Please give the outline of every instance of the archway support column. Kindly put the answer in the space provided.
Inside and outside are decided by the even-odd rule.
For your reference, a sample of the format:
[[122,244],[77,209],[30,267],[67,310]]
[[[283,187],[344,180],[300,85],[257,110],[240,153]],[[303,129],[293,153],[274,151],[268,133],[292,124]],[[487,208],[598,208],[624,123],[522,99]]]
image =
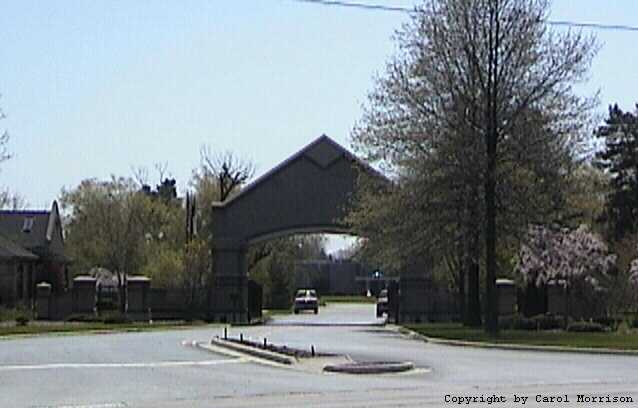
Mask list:
[[247,273],[245,262],[246,248],[241,242],[226,240],[215,240],[213,261],[214,273],[214,279],[209,300],[209,317],[218,322],[224,322],[243,323],[249,321],[248,310]]
[[341,231],[348,228],[341,222],[348,213],[351,199],[355,195],[357,180],[364,174],[384,185],[389,181],[327,136],[323,135],[302,149],[222,203],[213,203],[211,221],[212,225],[214,270],[215,277],[209,303],[209,313],[216,321],[237,322],[250,320],[249,307],[257,303],[248,303],[248,297],[256,295],[248,292],[247,268],[245,258],[247,245],[256,243],[261,239],[272,238],[282,232]]

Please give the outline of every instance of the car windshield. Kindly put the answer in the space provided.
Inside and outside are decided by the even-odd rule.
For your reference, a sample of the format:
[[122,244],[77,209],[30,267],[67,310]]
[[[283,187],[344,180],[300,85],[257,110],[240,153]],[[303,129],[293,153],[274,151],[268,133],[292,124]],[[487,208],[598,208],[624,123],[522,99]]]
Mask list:
[[379,297],[387,297],[387,289],[385,289],[381,291],[379,295]]
[[307,291],[305,290],[298,290],[296,294],[296,297],[303,297],[307,296]]
[[316,296],[316,291],[314,290],[309,290],[311,291],[307,291],[309,292],[309,296],[312,297],[316,297],[317,295]]

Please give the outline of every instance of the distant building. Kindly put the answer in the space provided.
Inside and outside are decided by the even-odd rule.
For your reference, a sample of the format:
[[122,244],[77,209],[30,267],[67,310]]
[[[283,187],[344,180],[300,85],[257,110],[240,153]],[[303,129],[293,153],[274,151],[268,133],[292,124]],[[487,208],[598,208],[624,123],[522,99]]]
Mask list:
[[[295,263],[295,282],[296,288],[313,288],[317,290],[320,295],[365,295],[369,289],[376,294],[382,287],[374,284],[370,286],[370,278],[373,274],[372,269],[363,265],[359,262],[348,260],[308,260]],[[381,280],[372,278],[376,282]]]
[[28,304],[35,297],[35,287],[37,283],[44,282],[50,283],[54,292],[63,291],[67,286],[68,280],[67,267],[69,260],[64,253],[64,242],[62,224],[57,203],[54,201],[50,211],[21,210],[17,211],[0,211],[0,305],[13,305],[23,302]]

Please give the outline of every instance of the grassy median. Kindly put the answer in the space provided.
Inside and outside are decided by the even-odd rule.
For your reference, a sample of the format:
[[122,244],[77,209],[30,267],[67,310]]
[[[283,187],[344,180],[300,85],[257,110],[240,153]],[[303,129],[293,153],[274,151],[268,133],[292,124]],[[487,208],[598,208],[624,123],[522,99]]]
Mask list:
[[623,350],[638,350],[638,332],[635,330],[622,333],[617,332],[601,333],[584,333],[568,332],[560,330],[546,331],[504,330],[500,331],[497,337],[490,336],[481,329],[465,327],[459,324],[446,323],[442,324],[420,324],[404,325],[409,329],[428,337],[443,339],[498,344],[510,344],[540,346],[553,346],[583,348],[601,348]]
[[24,325],[17,324],[10,322],[3,322],[0,326],[0,338],[24,335],[27,336],[31,335],[73,333],[93,333],[97,332],[101,333],[114,332],[135,332],[184,328],[207,325],[208,323],[196,321],[192,322],[179,321],[177,322],[156,322],[152,323],[144,322],[138,322],[111,324],[100,322],[46,322],[32,321]]

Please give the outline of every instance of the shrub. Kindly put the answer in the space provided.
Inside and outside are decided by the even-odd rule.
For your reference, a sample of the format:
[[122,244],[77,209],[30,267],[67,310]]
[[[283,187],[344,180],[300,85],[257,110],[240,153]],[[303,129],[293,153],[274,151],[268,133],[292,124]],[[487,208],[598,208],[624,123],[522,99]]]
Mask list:
[[15,321],[18,326],[24,326],[31,320],[32,314],[31,310],[21,305],[14,308],[10,308],[0,307],[0,321]]
[[127,316],[119,313],[114,313],[112,314],[108,314],[104,316],[103,315],[102,322],[105,324],[123,324],[130,323],[131,321]]
[[603,316],[605,317],[600,317],[593,319],[593,321],[602,325],[605,326],[612,328],[617,328],[622,322],[622,320],[615,318],[607,316]]
[[17,325],[20,326],[26,326],[30,319],[26,314],[20,314],[16,316],[15,320]]
[[632,333],[631,324],[632,322],[628,320],[622,320],[616,327],[611,329],[614,330],[618,333],[621,334],[630,334]]
[[542,315],[537,315],[531,318],[534,324],[536,329],[541,330],[553,330],[562,328],[564,324],[564,319],[558,316],[549,314],[540,314]]
[[543,314],[528,318],[520,315],[516,315],[501,317],[499,319],[499,328],[503,330],[550,330],[559,329],[563,327],[564,322],[562,317],[548,314]]
[[30,311],[22,306],[19,306],[14,308],[10,308],[0,307],[0,321],[17,321],[18,318],[22,316],[27,318],[27,322],[30,318]]
[[499,316],[498,323],[499,329],[504,330],[513,330],[515,325],[515,319],[521,318],[517,315],[513,315],[511,316]]
[[520,315],[513,315],[511,316],[505,316],[499,318],[499,327],[504,330],[536,330],[536,324],[533,320]]
[[609,328],[599,323],[593,322],[589,322],[581,321],[579,322],[575,322],[569,325],[567,329],[570,332],[591,332],[589,333],[598,332],[608,332]]
[[537,325],[535,321],[531,318],[527,318],[522,316],[517,320],[515,320],[514,324],[514,329],[517,330],[537,330]]
[[14,320],[14,314],[15,311],[11,309],[7,309],[4,307],[0,307],[0,321]]
[[96,303],[96,308],[100,311],[113,311],[118,309],[118,304],[114,301],[112,299],[108,299],[106,300],[101,300],[97,302]]
[[95,322],[99,320],[94,315],[86,314],[72,314],[67,317],[66,317],[65,321],[70,322]]

